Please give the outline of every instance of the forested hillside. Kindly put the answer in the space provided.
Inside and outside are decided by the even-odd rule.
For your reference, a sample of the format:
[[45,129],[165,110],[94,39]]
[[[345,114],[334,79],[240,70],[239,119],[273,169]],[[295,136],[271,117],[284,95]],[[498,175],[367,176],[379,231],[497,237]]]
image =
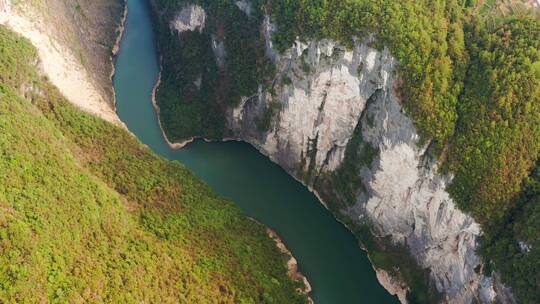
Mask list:
[[[349,47],[371,34],[377,40],[373,46],[379,49],[387,47],[398,62],[397,72],[400,82],[398,92],[405,111],[412,118],[424,144],[431,143],[432,156],[439,160],[442,174],[451,174],[455,177],[448,190],[459,207],[470,214],[482,225],[485,232],[482,253],[487,263],[493,265],[485,270],[499,270],[505,283],[511,285],[518,300],[524,303],[540,302],[540,254],[538,229],[540,221],[536,200],[535,164],[540,150],[540,22],[538,12],[525,5],[525,1],[469,1],[461,0],[439,1],[378,1],[372,0],[312,1],[251,1],[251,12],[249,16],[240,10],[235,1],[196,1],[208,12],[205,30],[179,34],[169,29],[169,22],[176,12],[193,0],[157,0],[158,13],[157,24],[164,69],[162,85],[158,95],[165,131],[172,140],[182,140],[194,136],[217,138],[232,135],[226,126],[224,114],[240,102],[239,96],[249,96],[256,93],[258,84],[272,92],[274,72],[264,52],[264,38],[259,29],[266,13],[278,29],[272,35],[273,46],[282,53],[298,40],[330,38]],[[211,45],[214,32],[225,45],[226,59],[224,68],[208,58],[215,57]],[[348,196],[354,199],[359,168],[349,168],[355,185],[341,185]],[[202,76],[202,90],[193,85]],[[265,124],[261,120],[260,126],[264,132]]]
[[[156,95],[161,111],[162,122],[169,138],[173,140],[183,140],[196,134],[215,139],[229,135],[225,127],[225,112],[227,107],[237,106],[243,96],[250,96],[257,92],[258,84],[271,78],[274,68],[269,58],[265,57],[264,40],[260,39],[260,25],[263,19],[263,11],[255,8],[249,19],[236,5],[234,1],[217,1],[207,0],[202,2],[209,18],[206,23],[204,32],[190,31],[182,33],[182,39],[178,39],[176,34],[169,31],[169,22],[181,7],[193,1],[184,1],[156,0],[154,5],[158,8],[160,16],[156,20],[158,40],[162,51],[162,64],[168,67],[162,71],[160,88]],[[217,62],[207,58],[213,58],[212,39],[217,43],[222,42],[226,51],[224,66],[219,66]],[[261,7],[262,1],[256,0],[253,7]],[[192,84],[199,81],[202,85],[201,89]],[[212,35],[215,31],[218,35]]]
[[244,217],[234,204],[218,197],[182,165],[159,158],[126,131],[80,111],[69,104],[36,70],[37,59],[34,48],[27,41],[0,26],[0,210],[0,303],[36,303],[41,302],[64,303],[88,302],[97,303],[210,303],[219,299],[224,303],[304,303],[306,299],[295,291],[297,284],[287,277],[284,257],[266,233],[264,227]]

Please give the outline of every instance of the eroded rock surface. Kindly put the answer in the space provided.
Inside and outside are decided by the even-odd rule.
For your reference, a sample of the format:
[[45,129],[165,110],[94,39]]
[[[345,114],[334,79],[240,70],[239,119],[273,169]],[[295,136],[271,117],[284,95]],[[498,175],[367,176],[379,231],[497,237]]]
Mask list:
[[188,5],[178,12],[175,17],[171,22],[171,27],[178,31],[180,33],[187,31],[197,31],[202,32],[205,26],[206,18],[206,12],[201,6],[197,5]]
[[[390,235],[394,242],[407,245],[413,255],[422,267],[429,268],[437,289],[445,294],[446,300],[455,303],[470,303],[477,299],[489,304],[496,296],[492,280],[480,274],[481,261],[476,252],[481,231],[478,223],[458,209],[446,191],[450,178],[437,174],[437,163],[427,154],[428,144],[422,145],[412,122],[405,114],[395,93],[396,81],[395,61],[387,49],[377,50],[371,47],[373,40],[357,41],[352,51],[330,40],[298,42],[281,56],[274,56],[278,74],[272,93],[261,89],[257,95],[245,98],[229,117],[229,124],[239,137],[250,142],[309,186],[314,186],[311,179],[306,179],[306,171],[315,176],[334,171],[342,165],[347,147],[353,136],[356,126],[360,123],[362,140],[379,151],[372,163],[361,170],[362,186],[355,201],[343,213],[354,222],[369,222],[380,236]],[[279,109],[272,115],[270,129],[263,134],[256,131],[255,121],[269,108]],[[263,32],[271,33],[271,25],[263,23]],[[271,41],[266,43],[271,49]],[[269,55],[276,51],[268,50]]]
[[240,0],[242,1],[236,1],[235,4],[238,8],[244,12],[247,16],[251,16],[252,10],[252,8],[251,3],[245,0]]
[[[37,49],[40,61],[40,67],[43,72],[68,100],[80,108],[118,125],[124,126],[115,113],[111,79],[112,67],[111,63],[112,49],[116,37],[114,28],[104,32],[99,32],[99,28],[119,25],[121,14],[117,10],[123,5],[97,3],[84,3],[79,9],[85,12],[95,14],[97,17],[91,21],[82,21],[79,15],[69,10],[72,4],[67,1],[50,0],[45,3],[38,1],[25,2],[6,0],[0,0],[0,24],[7,26],[15,32],[29,39]],[[46,5],[50,10],[55,12],[54,16],[50,15],[48,10],[43,10],[41,5]],[[104,41],[98,39],[104,39],[110,46],[103,46]]]
[[[360,225],[369,224],[378,237],[389,237],[393,243],[406,246],[420,266],[429,270],[436,287],[444,296],[444,301],[454,303],[493,302],[496,298],[504,303],[512,301],[504,297],[505,289],[497,280],[481,275],[482,263],[476,252],[481,228],[471,217],[458,209],[446,190],[452,176],[440,176],[437,162],[431,157],[429,142],[422,143],[412,121],[406,114],[396,93],[399,84],[395,60],[387,49],[376,50],[373,36],[355,41],[350,49],[328,39],[305,41],[298,38],[292,47],[280,53],[275,48],[271,37],[276,29],[270,16],[265,16],[261,25],[261,36],[265,45],[264,53],[274,64],[277,72],[275,78],[250,96],[243,96],[236,107],[227,109],[226,115],[227,124],[226,128],[233,138],[248,141],[314,191],[325,192],[321,187],[333,187],[332,182],[323,184],[316,182],[351,164],[345,163],[346,151],[355,148],[360,155],[367,149],[373,153],[357,172],[360,182],[349,186],[355,189],[354,198],[341,204],[338,213],[352,223]],[[405,301],[406,286],[385,274],[379,276],[393,292]],[[215,37],[210,36],[216,61],[222,68],[226,52]],[[200,29],[201,22],[191,22],[191,30]],[[235,3],[246,13],[244,3]],[[190,12],[191,17],[195,9],[191,5]],[[360,142],[357,148],[352,142]]]

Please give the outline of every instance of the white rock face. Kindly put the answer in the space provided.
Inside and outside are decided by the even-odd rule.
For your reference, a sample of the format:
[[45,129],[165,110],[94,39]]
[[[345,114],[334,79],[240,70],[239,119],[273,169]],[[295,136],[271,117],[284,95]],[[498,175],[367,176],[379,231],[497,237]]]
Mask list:
[[225,63],[225,57],[226,55],[225,50],[225,46],[224,41],[218,40],[218,39],[215,35],[211,35],[211,39],[212,39],[211,43],[214,54],[216,58],[217,65],[220,67],[224,67]]
[[476,255],[477,239],[481,232],[480,227],[472,218],[458,209],[445,190],[451,178],[440,176],[437,172],[437,165],[425,155],[427,147],[419,147],[419,137],[415,130],[411,121],[403,112],[393,89],[392,78],[389,78],[377,98],[366,110],[366,117],[370,118],[371,124],[362,122],[362,132],[364,140],[379,148],[379,156],[370,169],[363,171],[362,178],[368,192],[368,201],[359,200],[356,204],[369,218],[380,235],[390,235],[394,241],[407,244],[413,255],[422,266],[430,268],[438,290],[445,292],[448,301],[455,303],[471,303],[477,296],[485,303],[490,303],[495,295],[490,280],[475,272],[475,268],[481,264],[480,258]]
[[252,8],[251,3],[246,0],[240,0],[242,1],[237,1],[236,0],[235,5],[248,16],[251,16],[252,10]]
[[[483,303],[491,303],[496,295],[493,280],[476,272],[481,262],[476,253],[478,237],[481,233],[480,226],[470,217],[458,209],[446,191],[450,178],[438,175],[436,163],[426,154],[427,146],[419,147],[419,137],[411,121],[404,113],[395,92],[395,61],[386,49],[379,51],[370,47],[371,39],[357,43],[351,51],[329,40],[313,41],[307,43],[298,42],[281,56],[275,55],[270,40],[273,27],[267,18],[262,26],[267,38],[267,54],[276,61],[278,75],[272,93],[260,90],[256,96],[243,99],[239,107],[231,111],[229,124],[239,137],[250,142],[300,180],[310,167],[317,173],[334,171],[342,163],[347,145],[351,139],[356,126],[361,123],[363,140],[379,150],[379,154],[371,165],[360,171],[366,192],[345,212],[354,222],[369,220],[380,236],[390,235],[395,242],[407,245],[420,265],[431,270],[431,275],[439,291],[443,292],[448,303],[471,303],[477,300]],[[273,116],[269,131],[262,134],[253,131],[256,119],[271,105],[279,110]]]
[[54,36],[47,31],[47,27],[41,15],[36,13],[31,5],[23,2],[13,2],[9,0],[0,0],[0,24],[5,25],[15,32],[26,38],[36,47],[40,61],[41,70],[69,101],[83,110],[100,117],[119,126],[125,127],[116,114],[115,110],[100,93],[96,85],[87,71],[70,48],[56,40]]
[[275,63],[277,63],[279,59],[279,52],[274,49],[273,44],[271,37],[274,32],[276,31],[276,27],[271,21],[270,16],[266,15],[263,20],[262,33],[264,35],[265,39],[265,48],[266,56],[267,56]]
[[194,31],[198,30],[200,33],[204,29],[206,20],[206,12],[201,6],[192,4],[185,7],[177,13],[175,17],[171,22],[170,27],[176,30],[180,33],[187,31]]
[[[379,54],[364,45],[360,45],[352,51],[348,51],[328,40],[313,42],[308,45],[299,43],[285,54],[279,65],[284,77],[291,80],[292,84],[282,84],[277,99],[283,104],[279,121],[264,143],[264,149],[278,155],[286,154],[288,168],[293,168],[316,149],[315,159],[309,161],[315,162],[315,167],[333,171],[341,163],[345,150],[368,99],[379,87],[382,66],[369,59]],[[361,65],[366,67],[357,75]],[[304,169],[307,170],[307,162]]]

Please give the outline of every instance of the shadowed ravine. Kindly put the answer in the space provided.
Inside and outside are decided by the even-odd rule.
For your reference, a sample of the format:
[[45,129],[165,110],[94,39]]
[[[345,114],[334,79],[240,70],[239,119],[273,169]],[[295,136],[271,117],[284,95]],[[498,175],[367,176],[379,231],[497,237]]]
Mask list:
[[312,297],[317,304],[328,303],[397,303],[397,299],[389,295],[379,283],[365,253],[359,247],[353,235],[326,210],[314,195],[280,168],[248,144],[235,142],[215,143],[196,142],[179,151],[171,150],[163,139],[151,101],[152,90],[156,82],[159,71],[156,50],[149,13],[145,0],[128,0],[129,12],[124,35],[116,63],[114,82],[117,99],[117,113],[134,134],[157,153],[167,158],[182,162],[220,194],[233,200],[245,213],[275,230],[282,238],[298,261],[300,269],[307,277],[313,288]]

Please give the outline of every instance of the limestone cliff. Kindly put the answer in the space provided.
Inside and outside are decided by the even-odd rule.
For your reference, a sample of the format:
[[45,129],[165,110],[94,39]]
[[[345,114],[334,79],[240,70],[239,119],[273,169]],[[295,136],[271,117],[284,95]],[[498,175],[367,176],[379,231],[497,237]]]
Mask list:
[[[475,253],[480,227],[471,217],[458,210],[445,190],[450,178],[438,175],[436,163],[429,157],[427,145],[422,145],[411,121],[403,112],[395,92],[394,61],[387,50],[379,51],[369,47],[369,40],[357,43],[352,52],[328,40],[306,43],[299,42],[277,61],[279,77],[290,77],[292,84],[276,83],[274,97],[267,91],[244,101],[229,117],[229,123],[241,138],[251,142],[294,175],[319,191],[316,180],[340,167],[343,163],[345,152],[358,124],[363,141],[379,151],[378,155],[360,170],[362,185],[358,185],[355,202],[339,211],[356,223],[370,222],[380,236],[390,235],[393,241],[407,244],[419,263],[430,270],[438,290],[445,293],[446,300],[457,303],[470,303],[477,298],[489,304],[495,296],[490,279],[478,274],[482,262]],[[254,118],[271,103],[278,103],[280,110],[274,114],[269,132],[258,135],[253,127]],[[310,179],[306,181],[306,173],[310,174]]]
[[[242,97],[237,106],[225,108],[226,127],[231,137],[249,142],[319,194],[340,219],[354,226],[368,225],[379,238],[390,236],[393,243],[405,245],[421,267],[429,270],[431,280],[443,295],[443,301],[454,303],[490,303],[497,298],[504,303],[511,300],[496,290],[502,287],[492,279],[481,274],[482,263],[476,252],[481,229],[473,218],[459,210],[445,190],[452,177],[439,175],[436,161],[431,156],[429,143],[422,142],[411,120],[404,111],[396,92],[399,85],[395,61],[387,49],[376,50],[373,37],[355,41],[352,50],[329,40],[303,42],[299,40],[281,55],[272,45],[273,25],[267,15],[261,25],[261,37],[265,39],[266,55],[275,65],[276,75],[270,86],[260,86],[257,94]],[[203,31],[206,15],[202,7],[191,5],[183,8],[170,23],[171,31]],[[351,164],[360,169],[346,187],[352,191],[342,191],[344,181],[330,178]],[[227,53],[223,48],[214,47],[215,62],[221,67]],[[403,285],[397,280],[386,278],[387,289],[402,289]],[[249,12],[249,5],[240,1],[236,4],[243,12]],[[268,120],[267,128],[259,128],[262,120]],[[347,160],[346,154],[357,156]],[[379,278],[386,277],[381,271]],[[218,45],[213,37],[213,45]]]
[[108,1],[66,1],[54,0],[22,1],[0,0],[0,23],[9,27],[14,31],[30,40],[37,48],[41,63],[41,69],[69,100],[84,110],[120,125],[122,125],[114,110],[114,97],[111,81],[112,68],[111,59],[121,23],[125,5],[122,0]]

